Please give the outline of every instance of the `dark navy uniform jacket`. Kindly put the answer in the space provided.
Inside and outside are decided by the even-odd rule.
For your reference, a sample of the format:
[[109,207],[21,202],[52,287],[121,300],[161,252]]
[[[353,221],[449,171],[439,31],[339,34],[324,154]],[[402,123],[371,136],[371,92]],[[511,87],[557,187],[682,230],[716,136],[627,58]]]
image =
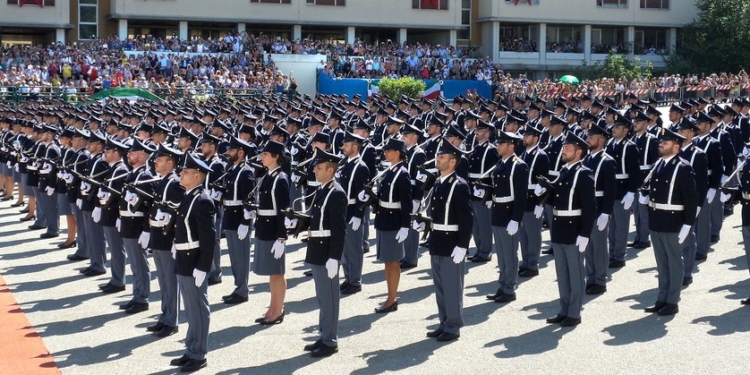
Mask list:
[[243,209],[244,210],[243,204],[244,200],[248,197],[255,187],[256,183],[254,171],[244,162],[240,162],[239,164],[227,166],[227,174],[224,179],[225,183],[224,187],[223,198],[224,214],[222,218],[222,228],[234,231],[242,224],[247,225],[251,225],[251,220],[244,219]]
[[706,154],[707,163],[708,188],[718,189],[721,183],[721,177],[724,172],[724,166],[722,160],[722,150],[719,142],[708,134],[704,136],[694,138],[693,143]]
[[375,228],[382,231],[396,231],[402,228],[410,228],[412,205],[412,188],[408,171],[404,163],[400,162],[385,171],[379,185],[377,193],[379,202],[376,208]]
[[316,191],[312,202],[310,228],[311,233],[316,232],[324,232],[323,235],[317,235],[309,237],[305,262],[314,265],[325,265],[328,259],[340,260],[344,249],[344,240],[346,229],[346,214],[347,198],[343,188],[334,179],[318,187]]
[[[648,131],[641,135],[634,135],[632,141],[635,143],[639,150],[639,163],[640,177],[641,185],[653,167],[654,163],[660,158],[658,146],[659,142],[658,138],[653,134]],[[655,127],[652,129],[660,129],[659,127]]]
[[270,171],[263,177],[259,183],[258,194],[258,207],[255,234],[257,239],[265,241],[274,241],[278,239],[287,239],[287,232],[284,224],[285,216],[283,211],[289,208],[290,203],[289,196],[289,180],[287,176],[280,168]]
[[356,204],[357,195],[362,191],[369,180],[370,173],[367,166],[358,155],[351,160],[347,160],[341,169],[337,173],[336,178],[343,189],[347,200],[346,207],[346,217],[347,223],[353,216],[362,219],[364,215],[364,211],[360,205]]
[[552,194],[550,200],[553,207],[553,219],[551,225],[551,242],[566,245],[574,245],[579,235],[588,238],[591,234],[594,223],[597,217],[593,173],[579,161],[567,168],[561,168],[559,177],[553,182],[554,188],[547,194]]
[[[134,239],[139,238],[142,232],[150,232],[148,217],[149,208],[151,202],[147,201],[140,204],[136,211],[134,206],[122,199],[119,203],[121,225],[120,228],[120,234],[122,238],[127,238]],[[125,183],[131,184],[146,193],[153,196],[153,191],[157,181],[145,182],[155,178],[149,171],[146,163],[131,171],[125,179]],[[138,197],[139,200],[145,200],[141,197]]]
[[529,170],[525,162],[519,157],[512,155],[506,160],[500,160],[496,166],[492,174],[492,183],[493,187],[492,196],[492,226],[507,227],[509,221],[513,220],[520,224],[526,207]]
[[[185,193],[185,189],[179,183],[172,172],[159,181],[154,190],[154,202],[159,202],[177,210],[182,199]],[[150,238],[148,247],[153,250],[170,250],[174,240],[174,227],[168,228],[165,234],[164,227],[155,224],[156,214],[161,209],[163,213],[167,213],[164,209],[155,204],[149,209]],[[178,217],[172,217],[176,220]]]
[[521,157],[528,166],[529,170],[529,173],[527,181],[527,197],[525,211],[533,211],[535,206],[539,205],[539,197],[533,193],[538,183],[538,176],[549,177],[549,160],[547,155],[538,145],[529,150],[525,150],[521,155]]
[[640,154],[638,147],[632,142],[626,139],[618,141],[612,138],[605,149],[608,154],[613,157],[616,163],[616,177],[617,183],[615,199],[621,199],[629,192],[634,193],[641,187],[642,182],[639,164]]
[[614,200],[615,202],[616,184],[615,173],[616,171],[615,160],[603,150],[593,154],[589,154],[584,158],[582,162],[584,166],[593,172],[595,187],[595,196],[597,204],[597,216],[603,213],[608,215],[612,215]]
[[474,219],[471,203],[471,194],[468,182],[452,173],[441,182],[439,177],[432,189],[432,193],[429,210],[433,228],[429,238],[429,255],[446,256],[451,256],[455,247],[468,249],[471,238]]
[[695,178],[694,182],[698,193],[701,198],[698,203],[697,201],[698,206],[702,206],[705,197],[709,188],[708,183],[708,161],[705,153],[693,144],[689,144],[681,149],[678,156],[688,162],[692,168]]
[[185,276],[192,276],[194,268],[204,272],[209,272],[213,261],[214,248],[217,234],[215,228],[216,213],[214,203],[203,187],[199,185],[184,194],[181,200],[178,210],[178,216],[175,221],[175,247],[176,251],[175,264],[175,274]]
[[[101,208],[101,218],[99,224],[108,227],[114,227],[119,216],[119,208],[121,197],[106,190],[102,190],[110,194],[105,204],[101,204],[98,198],[96,198],[95,205]],[[125,181],[124,175],[128,175],[128,170],[121,159],[119,161],[109,167],[109,171],[105,175],[105,184],[115,190],[122,192],[122,188]]]
[[[102,182],[104,179],[104,174],[109,168],[108,164],[102,159],[103,153],[99,153],[91,156],[82,174],[97,181]],[[85,195],[82,190],[78,189],[80,194],[78,198],[82,199],[82,205],[81,210],[90,212],[94,209],[97,198],[98,188],[92,184],[91,188]]]
[[656,165],[649,184],[649,230],[657,232],[679,233],[683,225],[693,225],[696,217],[697,208],[704,199],[705,195],[700,195],[696,186],[697,178],[688,162],[677,155],[665,162],[662,158]]

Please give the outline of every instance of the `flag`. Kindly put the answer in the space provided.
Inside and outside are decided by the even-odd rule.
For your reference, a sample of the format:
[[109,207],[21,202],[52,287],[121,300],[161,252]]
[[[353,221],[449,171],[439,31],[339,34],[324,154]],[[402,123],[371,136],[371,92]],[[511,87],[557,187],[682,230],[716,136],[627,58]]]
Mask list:
[[436,80],[424,80],[426,88],[424,92],[423,97],[430,99],[435,99],[441,95],[441,86],[440,81]]

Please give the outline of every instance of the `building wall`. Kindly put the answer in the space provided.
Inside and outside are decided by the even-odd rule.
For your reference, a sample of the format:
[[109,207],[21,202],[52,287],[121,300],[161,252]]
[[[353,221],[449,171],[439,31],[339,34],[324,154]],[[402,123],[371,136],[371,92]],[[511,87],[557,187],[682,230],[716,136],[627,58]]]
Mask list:
[[55,2],[55,6],[45,6],[42,8],[35,4],[30,2],[22,6],[16,5],[10,5],[5,1],[0,1],[0,27],[23,27],[46,28],[63,28],[71,26],[70,15],[70,1],[60,0]]

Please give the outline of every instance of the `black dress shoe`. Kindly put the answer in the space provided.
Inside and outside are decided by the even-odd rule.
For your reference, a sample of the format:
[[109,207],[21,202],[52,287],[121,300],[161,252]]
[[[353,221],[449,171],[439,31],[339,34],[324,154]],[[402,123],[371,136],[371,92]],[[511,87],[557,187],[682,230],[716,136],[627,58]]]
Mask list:
[[750,305],[750,297],[747,297],[749,298],[740,301],[742,305]]
[[87,257],[83,257],[76,254],[72,254],[67,256],[67,259],[71,261],[80,261],[90,259]]
[[361,283],[360,285],[350,285],[345,289],[341,291],[341,294],[344,295],[349,295],[357,293],[361,291],[362,289]]
[[549,318],[546,319],[546,323],[551,324],[558,324],[562,322],[566,317],[562,315],[556,315],[556,316]]
[[679,309],[677,304],[665,304],[662,308],[658,310],[657,314],[660,316],[667,316],[674,315],[679,312]]
[[222,282],[222,280],[220,279],[210,279],[208,280],[208,284],[209,286],[214,285],[221,284]]
[[146,303],[141,303],[135,302],[132,306],[125,310],[126,315],[127,314],[133,314],[141,312],[148,310],[150,304]]
[[496,298],[494,300],[495,303],[505,303],[509,302],[517,300],[516,299],[516,294],[514,293],[510,294],[506,293],[502,294]]
[[189,361],[180,367],[180,372],[184,373],[197,371],[198,370],[207,366],[207,360],[205,359],[200,360],[194,359],[190,359]]
[[92,269],[89,267],[91,266],[87,267],[83,269],[79,270],[79,273],[84,274],[87,272],[88,272]]
[[438,336],[436,340],[439,342],[446,342],[455,340],[459,338],[461,334],[456,334],[445,332],[444,332]]
[[548,255],[553,254],[554,252],[553,248],[551,247],[541,251],[541,254]]
[[[18,220],[21,222],[25,222],[37,219],[35,215],[28,215]],[[30,229],[32,228],[30,227],[29,227]]]
[[498,288],[498,290],[493,294],[486,295],[486,299],[489,300],[493,300],[499,297],[503,292],[502,293],[502,288]]
[[351,285],[352,284],[348,281],[344,281],[340,286],[340,291],[342,291]]
[[311,357],[315,358],[328,357],[338,352],[338,347],[336,346],[331,346],[323,345],[321,344],[320,346],[311,352]]
[[527,267],[519,267],[518,272],[519,275],[524,271],[528,269]]
[[154,335],[161,338],[167,337],[172,335],[178,332],[178,330],[179,330],[177,326],[169,326],[165,325],[159,332],[155,332]]
[[248,297],[243,297],[239,295],[233,293],[233,294],[229,296],[231,297],[224,300],[225,305],[226,304],[237,304],[241,303],[246,302],[248,301]]
[[307,277],[312,277],[313,275],[311,270],[308,270],[304,272],[303,275]]
[[32,225],[27,228],[30,230],[37,230],[46,229],[46,227],[44,226]]
[[[77,241],[74,240],[74,241],[67,243],[63,243],[56,246],[60,249],[64,249],[73,248],[77,246]],[[82,259],[86,259],[88,258],[84,258]]]
[[98,271],[99,270],[94,270],[90,269],[84,273],[82,274],[87,277],[91,277],[98,276],[106,274],[106,271],[102,270]]
[[525,269],[525,270],[519,273],[519,277],[525,277],[525,278],[538,276],[539,274],[539,270],[527,269]]
[[162,330],[165,326],[165,324],[161,322],[157,322],[157,323],[153,325],[146,328],[148,332],[158,332]]
[[51,233],[44,233],[40,235],[40,238],[43,239],[55,238],[59,236],[59,234]]
[[485,263],[490,261],[492,259],[489,257],[483,257],[476,255],[478,256],[474,256],[471,260],[471,262],[476,263]]
[[626,247],[635,247],[639,242],[634,241],[632,242],[627,243]]
[[682,286],[688,286],[693,283],[693,277],[684,277],[682,282]]
[[445,332],[443,331],[445,330],[439,329],[436,330],[427,332],[426,335],[426,336],[430,338],[434,338],[438,337]]
[[611,268],[621,268],[625,266],[626,264],[627,263],[623,260],[610,260],[609,263],[608,267]]
[[258,323],[261,325],[274,325],[282,323],[284,320],[285,313],[283,311],[282,314],[277,317],[276,319],[272,320],[265,319],[265,318]]
[[638,249],[645,249],[650,247],[651,246],[651,242],[649,241],[645,241],[647,242],[639,242],[633,246],[633,248]]
[[412,264],[404,262],[400,262],[399,267],[400,265],[400,269],[404,270],[411,269],[417,267],[417,264]]
[[705,260],[707,259],[707,255],[703,254],[696,253],[695,260],[699,261],[700,260]]
[[575,318],[565,317],[563,321],[559,324],[563,327],[568,327],[575,326],[581,323],[581,318]]
[[190,359],[185,353],[184,355],[178,358],[176,358],[170,361],[170,365],[173,366],[181,366],[187,363]]
[[654,306],[648,307],[643,310],[647,313],[651,313],[658,312],[661,308],[665,306],[666,304],[665,302],[657,301]]
[[392,312],[397,311],[398,307],[398,301],[393,302],[390,306],[386,307],[380,306],[382,307],[375,308],[375,313],[388,313]]
[[117,293],[125,291],[126,287],[123,285],[124,286],[120,286],[110,285],[110,286],[101,290],[103,293],[108,294]]
[[311,344],[305,345],[303,349],[305,350],[303,351],[313,351],[319,347],[319,346],[323,345],[322,340],[318,339],[320,340],[318,340]]
[[134,300],[131,300],[127,303],[119,306],[120,311],[121,310],[126,310],[132,306],[136,303]]
[[605,293],[607,290],[606,286],[597,284],[593,284],[593,285],[585,290],[586,295],[597,295]]
[[720,240],[720,236],[711,236],[710,242],[713,244],[718,243]]
[[112,282],[107,282],[106,284],[100,285],[98,286],[99,290],[103,290],[108,288],[113,285],[110,283]]

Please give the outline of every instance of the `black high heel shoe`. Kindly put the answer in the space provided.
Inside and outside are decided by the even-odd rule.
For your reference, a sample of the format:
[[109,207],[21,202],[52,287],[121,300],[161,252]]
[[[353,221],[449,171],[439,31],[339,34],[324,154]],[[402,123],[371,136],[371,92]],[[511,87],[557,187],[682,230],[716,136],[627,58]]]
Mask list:
[[25,222],[37,219],[35,215],[31,215],[20,219],[21,222]]
[[264,318],[264,319],[259,322],[260,325],[274,325],[282,323],[284,320],[285,312],[282,312],[276,319],[272,320],[273,321]]
[[73,242],[67,243],[58,244],[57,247],[61,249],[65,249],[77,247],[77,242],[75,239]]
[[397,311],[398,307],[398,301],[396,301],[387,307],[382,307],[375,308],[375,313],[383,314],[384,313],[388,313],[392,312]]
[[[11,207],[19,207],[24,205],[27,203],[24,201],[19,201],[11,205]],[[10,196],[2,199],[2,201],[9,201],[13,199],[13,198],[14,197]]]

